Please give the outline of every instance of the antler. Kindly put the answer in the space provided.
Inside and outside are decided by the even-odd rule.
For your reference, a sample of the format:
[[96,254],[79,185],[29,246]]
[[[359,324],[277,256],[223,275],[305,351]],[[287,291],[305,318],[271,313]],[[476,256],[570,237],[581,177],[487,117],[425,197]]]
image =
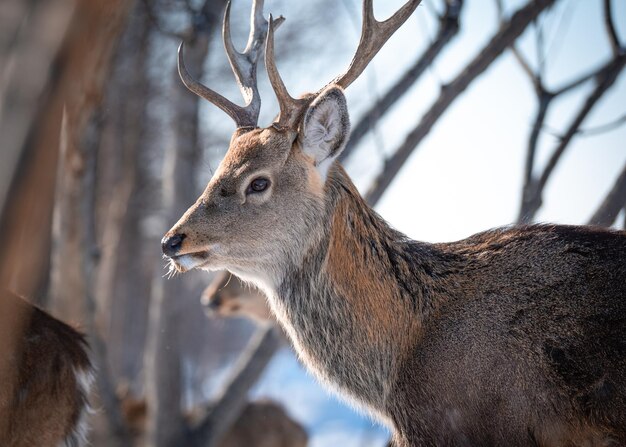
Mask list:
[[[267,35],[268,23],[263,16],[263,6],[264,0],[254,0],[251,15],[251,25],[247,45],[243,53],[238,52],[234,47],[231,36],[230,27],[230,8],[231,4],[229,0],[226,6],[223,23],[222,36],[228,59],[246,104],[242,107],[235,104],[223,96],[194,79],[189,73],[184,64],[183,43],[180,44],[178,52],[178,67],[180,78],[189,90],[214,104],[229,115],[235,122],[238,128],[249,127],[256,127],[260,110],[261,100],[257,85],[256,71],[257,63],[261,48]],[[281,16],[276,22],[280,23],[283,20]]]
[[421,0],[411,0],[406,3],[387,20],[380,22],[375,19],[373,11],[373,0],[364,0],[362,10],[363,20],[361,37],[356,51],[347,71],[330,82],[340,86],[345,89],[353,82],[357,79],[378,52],[396,30],[405,23],[405,22],[421,2]]
[[[373,11],[373,0],[363,0],[363,21],[361,37],[355,54],[347,70],[328,84],[336,84],[345,89],[360,76],[369,63],[391,36],[409,17],[421,2],[421,0],[411,0],[406,3],[387,20],[380,22],[375,19]],[[273,22],[271,14],[266,44],[265,59],[266,67],[270,81],[279,102],[280,112],[278,123],[274,124],[280,127],[289,127],[293,126],[305,107],[315,95],[310,95],[306,98],[296,99],[290,96],[277,70],[274,58]]]
[[273,125],[280,128],[291,127],[308,102],[303,99],[297,99],[290,96],[284,84],[276,66],[274,54],[274,33],[275,21],[270,13],[269,25],[265,51],[265,58],[266,70],[271,84],[278,100],[280,111],[278,122]]

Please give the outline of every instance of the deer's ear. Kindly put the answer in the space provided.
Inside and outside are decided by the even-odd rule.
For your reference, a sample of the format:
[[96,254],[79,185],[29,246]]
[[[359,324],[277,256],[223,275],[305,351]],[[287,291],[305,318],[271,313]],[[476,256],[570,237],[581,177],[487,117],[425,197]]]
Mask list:
[[330,86],[321,92],[308,108],[301,123],[298,136],[303,152],[312,157],[323,177],[334,160],[342,151],[348,139],[350,125],[346,99],[342,89],[337,86]]

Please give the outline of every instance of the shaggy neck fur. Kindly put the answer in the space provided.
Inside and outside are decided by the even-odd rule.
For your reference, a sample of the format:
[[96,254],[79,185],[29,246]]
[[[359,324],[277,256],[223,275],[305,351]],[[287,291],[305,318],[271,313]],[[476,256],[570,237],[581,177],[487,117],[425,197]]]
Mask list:
[[445,281],[447,267],[452,263],[431,245],[415,242],[389,227],[363,200],[341,167],[337,163],[331,168],[326,184],[325,219],[320,220],[320,227],[310,233],[315,242],[310,243],[301,260],[288,265],[276,289],[268,292],[271,306],[292,340],[301,358],[322,381],[348,395],[358,404],[379,415],[384,411],[386,401],[400,366],[419,339],[422,324],[438,306],[433,291]]

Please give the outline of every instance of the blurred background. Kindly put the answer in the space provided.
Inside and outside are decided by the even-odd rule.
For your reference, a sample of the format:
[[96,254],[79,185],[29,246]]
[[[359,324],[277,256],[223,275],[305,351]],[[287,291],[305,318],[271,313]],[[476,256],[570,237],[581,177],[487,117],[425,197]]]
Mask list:
[[[194,76],[234,101],[242,102],[224,53],[220,29],[226,0],[1,0],[0,9],[0,286],[12,289],[87,333],[98,374],[90,439],[93,446],[384,446],[389,433],[324,390],[305,372],[264,307],[263,298],[231,278],[193,272],[167,279],[159,239],[201,192],[226,151],[234,125],[226,115],[186,90],[178,79],[175,48],[185,40],[187,66]],[[626,227],[626,1],[612,0],[425,0],[347,92],[352,121],[352,138],[341,159],[363,194],[392,225],[416,239],[437,242],[456,240],[495,226],[537,221]],[[359,0],[266,0],[265,13],[287,18],[276,34],[276,60],[291,95],[317,90],[346,68],[358,43],[362,11]],[[233,0],[231,18],[234,43],[242,51],[248,35],[251,0]],[[260,61],[259,82],[263,103],[259,125],[269,125],[279,109]],[[374,1],[377,18],[387,18],[403,1]]]

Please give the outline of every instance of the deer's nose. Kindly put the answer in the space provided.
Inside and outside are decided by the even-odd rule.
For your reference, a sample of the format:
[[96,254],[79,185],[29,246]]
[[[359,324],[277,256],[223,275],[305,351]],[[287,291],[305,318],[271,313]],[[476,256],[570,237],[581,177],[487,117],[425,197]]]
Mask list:
[[165,255],[170,257],[175,255],[181,249],[182,243],[186,236],[185,234],[175,234],[171,235],[167,235],[163,238],[161,242],[162,250]]

